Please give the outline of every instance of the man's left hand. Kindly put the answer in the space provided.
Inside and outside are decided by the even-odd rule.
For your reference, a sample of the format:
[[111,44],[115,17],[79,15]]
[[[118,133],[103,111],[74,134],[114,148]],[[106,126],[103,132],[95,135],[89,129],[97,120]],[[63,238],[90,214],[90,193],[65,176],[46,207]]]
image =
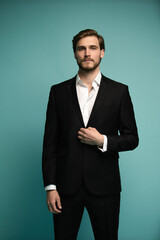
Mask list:
[[98,147],[102,147],[103,145],[104,140],[104,136],[98,132],[95,128],[90,127],[86,128],[88,129],[82,128],[78,131],[78,139],[83,143],[91,145],[97,145]]

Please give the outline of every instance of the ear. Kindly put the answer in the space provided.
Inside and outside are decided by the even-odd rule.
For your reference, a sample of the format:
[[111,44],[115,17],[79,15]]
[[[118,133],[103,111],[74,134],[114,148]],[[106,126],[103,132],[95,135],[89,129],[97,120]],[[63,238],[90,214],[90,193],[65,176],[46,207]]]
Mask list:
[[104,56],[104,49],[102,49],[100,54],[101,60]]

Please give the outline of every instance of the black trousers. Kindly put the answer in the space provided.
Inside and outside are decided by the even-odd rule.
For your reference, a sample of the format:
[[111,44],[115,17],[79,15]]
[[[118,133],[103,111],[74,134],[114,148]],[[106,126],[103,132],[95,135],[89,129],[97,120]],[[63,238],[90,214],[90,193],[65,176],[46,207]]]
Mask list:
[[87,210],[90,218],[95,240],[118,240],[118,230],[119,218],[120,198],[120,194],[109,195],[105,196],[99,196],[91,194],[86,187],[84,182],[81,187],[75,194],[71,195],[61,195],[62,212],[59,214],[53,214],[54,222],[54,226],[55,240],[76,240],[83,213],[85,206]]

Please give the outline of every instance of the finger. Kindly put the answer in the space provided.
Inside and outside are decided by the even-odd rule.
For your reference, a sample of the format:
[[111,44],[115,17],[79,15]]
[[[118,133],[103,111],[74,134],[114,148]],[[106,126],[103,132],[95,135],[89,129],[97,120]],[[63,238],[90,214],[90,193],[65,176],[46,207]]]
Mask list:
[[86,134],[82,131],[78,131],[78,135],[83,135]]
[[87,129],[83,128],[82,129],[81,127],[79,132],[83,133],[84,134],[85,134]]
[[80,135],[77,137],[81,140],[82,138],[82,140],[86,138],[85,137]]
[[83,131],[81,132],[85,131],[85,128],[80,128],[80,131]]
[[52,212],[53,212],[53,211],[49,203],[47,205],[49,211]]
[[78,139],[83,140],[85,140],[87,137],[83,135],[78,135]]
[[59,209],[63,209],[62,208],[60,197],[57,199],[57,205]]
[[80,131],[79,130],[78,135],[85,137],[87,137],[88,130],[86,129],[83,130],[85,131]]
[[48,210],[53,213],[60,213],[61,211],[57,209],[56,204],[56,202],[51,202],[53,203],[48,203],[47,206],[48,206]]
[[77,138],[81,141],[79,142],[86,143],[88,140],[88,138],[80,137]]
[[53,207],[51,203],[48,203],[47,207],[48,205],[48,210],[53,213],[54,212]]
[[52,212],[52,210],[51,205],[49,200],[47,198],[47,202],[46,200],[47,204],[47,206],[49,211]]
[[80,132],[85,136],[91,135],[90,134],[90,130],[91,132],[92,128],[88,128],[86,129],[82,129],[84,130]]
[[61,213],[61,211],[57,208],[56,203],[55,201],[51,206],[52,206],[53,213],[58,214],[56,213]]
[[87,141],[87,138],[84,137],[79,135],[78,138],[80,141],[80,142],[85,143],[83,142]]
[[86,141],[82,140],[81,141],[82,143],[87,144],[88,144]]

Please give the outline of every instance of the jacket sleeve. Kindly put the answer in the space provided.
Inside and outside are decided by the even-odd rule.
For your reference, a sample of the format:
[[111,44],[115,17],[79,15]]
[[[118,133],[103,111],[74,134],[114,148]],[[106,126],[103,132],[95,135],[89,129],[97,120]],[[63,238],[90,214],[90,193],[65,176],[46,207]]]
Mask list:
[[50,91],[49,99],[47,108],[46,117],[45,129],[43,143],[42,163],[42,167],[44,186],[46,186],[52,184],[56,184],[56,164],[58,148],[58,121],[57,116],[56,105],[53,92],[53,86]]
[[118,117],[118,134],[107,136],[108,138],[108,143],[107,152],[117,152],[131,150],[135,149],[138,145],[139,141],[136,123],[134,113],[132,102],[129,93],[127,85],[124,89]]

